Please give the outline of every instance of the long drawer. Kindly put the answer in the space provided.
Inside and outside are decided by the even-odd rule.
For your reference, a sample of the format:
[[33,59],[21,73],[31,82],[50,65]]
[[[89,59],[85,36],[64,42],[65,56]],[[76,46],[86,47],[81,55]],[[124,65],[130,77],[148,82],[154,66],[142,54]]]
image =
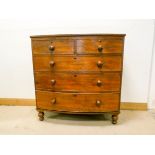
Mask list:
[[105,71],[121,71],[122,69],[122,56],[93,56],[95,57],[89,56],[53,56],[44,54],[42,55],[36,55],[33,57],[34,65],[34,70],[37,71],[82,71],[98,71],[96,72]]
[[74,73],[60,73],[56,72],[54,73],[47,71],[43,72],[35,72],[35,81],[36,89],[38,90],[42,90],[61,91],[82,92],[95,92],[114,91],[120,91],[120,84],[121,74],[116,72],[116,73],[111,72],[106,73],[90,74]]
[[36,91],[37,108],[43,109],[46,110],[53,110],[65,112],[65,111],[80,112],[107,112],[118,111],[119,109],[119,98],[120,94],[118,93],[94,93],[96,94],[90,93],[92,94],[86,93],[87,94],[79,93],[81,94],[75,93],[56,93],[45,91]]

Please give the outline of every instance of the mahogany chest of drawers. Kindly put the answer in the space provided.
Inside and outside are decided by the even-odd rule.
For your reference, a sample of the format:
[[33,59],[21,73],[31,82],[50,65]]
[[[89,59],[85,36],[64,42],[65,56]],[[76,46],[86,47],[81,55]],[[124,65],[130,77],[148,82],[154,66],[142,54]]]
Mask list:
[[74,34],[70,35],[65,34],[63,35],[53,35],[31,36],[32,48],[33,63],[35,84],[36,104],[37,109],[39,113],[38,114],[40,121],[44,120],[44,112],[45,110],[62,113],[81,114],[98,114],[111,113],[112,117],[112,123],[115,124],[117,123],[118,115],[120,111],[120,104],[121,84],[122,74],[123,58],[124,40],[125,34]]

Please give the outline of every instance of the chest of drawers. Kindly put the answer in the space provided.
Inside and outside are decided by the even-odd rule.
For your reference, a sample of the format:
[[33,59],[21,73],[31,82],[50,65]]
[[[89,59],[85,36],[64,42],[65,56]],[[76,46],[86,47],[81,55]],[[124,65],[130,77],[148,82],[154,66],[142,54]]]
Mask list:
[[112,117],[112,123],[116,125],[120,108],[121,83],[122,75],[123,58],[124,40],[125,34],[75,34],[69,35],[53,35],[31,36],[33,64],[35,84],[36,104],[37,109],[39,113],[38,114],[40,121],[44,120],[44,112],[46,110],[60,113],[77,114],[98,114],[111,113]]

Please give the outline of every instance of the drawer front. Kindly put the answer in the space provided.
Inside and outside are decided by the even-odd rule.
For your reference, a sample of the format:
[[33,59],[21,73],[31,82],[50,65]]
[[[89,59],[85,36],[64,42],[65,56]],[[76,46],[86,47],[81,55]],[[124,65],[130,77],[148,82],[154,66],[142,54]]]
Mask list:
[[33,40],[32,43],[32,48],[33,54],[49,53],[62,54],[73,54],[74,52],[74,41],[69,39],[63,39],[65,40],[58,39],[60,40],[56,39],[58,40],[51,40],[53,41],[47,40]]
[[80,54],[86,54],[101,53],[122,53],[123,49],[123,40],[99,40],[95,39],[97,40],[91,39],[86,39],[84,40],[77,40],[77,53]]
[[48,55],[44,55],[40,56],[36,55],[38,56],[34,56],[33,61],[34,59],[34,70],[37,71],[48,71],[46,70],[55,71],[121,71],[122,67],[122,57],[120,56],[113,56],[95,57],[79,57],[67,57],[57,56],[53,57]]
[[77,112],[103,112],[118,111],[119,109],[119,93],[110,93],[92,94],[83,94],[59,93],[55,93],[43,91],[36,91],[36,94],[37,108],[48,110],[64,111]]
[[39,90],[47,90],[58,91],[62,91],[87,92],[95,92],[114,91],[120,91],[120,84],[121,74],[119,73],[113,73],[95,74],[80,74],[74,73],[76,74],[70,73],[60,73],[42,72],[36,72],[35,75],[35,79],[36,89]]

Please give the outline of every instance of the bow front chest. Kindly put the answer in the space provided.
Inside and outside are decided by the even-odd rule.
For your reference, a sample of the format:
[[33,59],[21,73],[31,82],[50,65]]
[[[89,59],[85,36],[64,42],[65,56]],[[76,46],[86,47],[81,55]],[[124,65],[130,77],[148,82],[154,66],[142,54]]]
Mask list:
[[125,34],[75,34],[69,35],[65,35],[53,35],[31,36],[32,48],[33,64],[35,84],[36,104],[37,109],[39,113],[38,114],[40,121],[44,120],[44,112],[45,110],[62,113],[81,114],[96,114],[111,113],[112,117],[112,123],[115,124],[117,123],[118,115],[120,111],[120,102],[121,84],[122,74],[123,58],[124,40]]

